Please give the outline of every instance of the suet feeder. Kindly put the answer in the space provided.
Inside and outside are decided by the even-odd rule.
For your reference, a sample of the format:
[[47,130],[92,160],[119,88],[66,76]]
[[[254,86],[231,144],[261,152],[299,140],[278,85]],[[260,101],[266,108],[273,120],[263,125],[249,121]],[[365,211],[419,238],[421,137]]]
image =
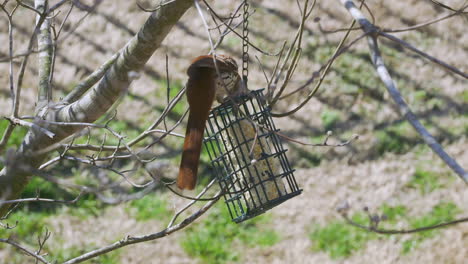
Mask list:
[[269,108],[265,106],[265,102],[262,90],[257,90],[245,95],[229,99],[211,111],[207,123],[204,143],[210,158],[212,167],[221,188],[228,208],[233,221],[238,223],[261,214],[291,198],[301,193],[293,173],[294,171],[291,167],[278,135],[279,130],[275,127]]

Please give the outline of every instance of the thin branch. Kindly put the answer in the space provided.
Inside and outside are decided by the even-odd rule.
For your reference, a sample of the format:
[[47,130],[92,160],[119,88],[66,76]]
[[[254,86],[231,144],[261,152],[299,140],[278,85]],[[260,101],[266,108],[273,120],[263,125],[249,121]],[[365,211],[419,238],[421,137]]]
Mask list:
[[[13,32],[12,17],[14,13],[17,9],[18,5],[14,7],[14,9],[9,13],[5,8],[3,4],[0,7],[7,16],[8,20],[8,27],[9,49],[9,78],[10,94],[12,102],[11,116],[13,116],[15,112],[15,108],[16,96],[14,86],[13,57]],[[0,142],[0,153],[4,149],[13,131],[15,126],[10,122],[7,127],[4,133]]]
[[7,127],[0,141],[0,152],[2,152],[7,144],[10,137],[13,131],[15,126],[10,122]]
[[17,4],[19,4],[21,6],[34,12],[38,15],[40,16],[43,15],[45,10],[41,10],[37,9],[34,7],[24,3],[22,2],[24,1],[16,0]]
[[28,249],[20,244],[11,240],[12,239],[4,239],[0,238],[0,242],[6,243],[9,244],[22,251],[26,254],[46,264],[51,264],[51,262],[48,262],[46,259],[39,255],[33,252],[35,251]]
[[[229,27],[226,27],[226,28],[220,36],[216,43],[215,44],[213,50],[217,50],[215,49],[221,44],[224,39],[224,37],[230,33],[231,31]],[[231,26],[232,23],[237,14],[240,10],[240,9],[243,5],[243,3],[241,3],[236,9],[231,17],[227,23],[227,25]],[[231,28],[233,29],[237,29],[241,24],[242,26],[243,20],[236,25]],[[209,10],[212,11],[210,7],[208,5]],[[250,13],[249,16],[250,18]]]
[[58,44],[58,40],[62,31],[62,30],[72,11],[74,6],[75,5],[71,4],[69,9],[66,14],[60,26],[58,31],[55,30],[55,26],[54,25],[51,27],[53,31],[54,35],[54,37],[52,47],[52,52],[51,69],[49,79],[49,83],[52,83],[55,71],[56,58],[57,54]]
[[34,129],[42,133],[48,137],[50,138],[54,138],[55,136],[55,134],[47,129],[40,126],[34,122],[29,122],[22,120],[18,118],[10,117],[5,117],[5,119],[6,119],[15,126],[18,125],[28,127],[32,129]]
[[[40,233],[37,238],[39,247],[35,254],[40,255],[40,253],[44,247],[45,245],[45,244],[50,237],[51,236],[51,232],[46,228],[45,227],[45,232],[43,237],[42,238]],[[36,264],[38,263],[38,260],[36,258]]]
[[[0,217],[0,221],[7,219],[8,219],[9,215],[20,205],[18,204],[16,204],[11,208],[9,210],[4,216]],[[8,228],[8,223],[7,226]]]
[[386,219],[385,215],[380,216],[378,215],[374,215],[368,212],[368,208],[363,208],[367,213],[369,221],[369,225],[360,224],[352,220],[348,215],[349,205],[345,203],[345,206],[337,210],[340,215],[345,219],[347,223],[355,227],[360,228],[366,230],[370,232],[387,235],[398,234],[406,234],[417,233],[436,229],[450,226],[466,222],[468,222],[468,217],[466,217],[454,220],[441,223],[428,226],[411,229],[405,229],[397,230],[378,228],[379,223]]
[[[224,22],[222,17],[217,14],[206,1],[204,1],[205,5],[209,8],[210,12],[212,12],[215,16],[217,18],[232,32],[240,38],[244,38],[229,25]],[[270,56],[276,56],[280,53],[279,52],[275,53],[270,53],[263,50],[258,47],[250,42],[251,41],[247,41],[247,44],[251,46],[251,47],[265,55]],[[200,0],[193,0],[198,2]]]
[[[337,56],[341,53],[341,49],[350,33],[352,28],[354,27],[355,21],[353,21],[349,27],[348,30],[345,35],[341,40],[337,47],[336,47],[335,51],[330,60],[325,67],[325,68],[320,76],[319,80],[315,87],[314,88],[307,96],[305,100],[296,107],[293,109],[284,113],[272,113],[273,118],[274,117],[284,117],[293,114],[303,107],[303,106],[309,102],[309,101],[315,94],[321,86],[321,85],[332,65]],[[314,78],[313,76],[312,81]],[[308,84],[304,85],[307,86]]]
[[213,185],[216,181],[217,180],[213,180],[195,197],[197,199],[193,199],[183,207],[176,212],[173,217],[169,223],[167,227],[168,228],[172,227],[177,219],[183,212],[189,208],[198,201],[196,200],[199,199],[213,186]]
[[335,144],[331,144],[327,142],[332,134],[332,131],[328,131],[324,140],[322,143],[307,143],[294,139],[283,134],[279,132],[275,132],[278,136],[282,138],[291,142],[306,146],[311,146],[318,147],[316,146],[331,147],[341,147],[349,145],[353,142],[359,139],[359,135],[355,134],[349,139],[343,142]]
[[441,7],[452,11],[457,11],[451,7],[444,4],[436,0],[428,0],[430,1],[436,5]]
[[[380,78],[398,107],[400,112],[421,136],[426,144],[466,183],[468,183],[468,174],[453,158],[449,156],[438,142],[420,122],[411,110],[401,95],[394,82],[385,65],[379,49],[376,34],[370,33],[367,38],[372,61]],[[351,0],[340,0],[356,21],[360,23],[365,32],[376,32],[376,27],[369,22]],[[380,36],[387,33],[379,32]]]
[[[201,9],[199,2],[199,0],[194,0],[194,3],[197,10],[204,25],[208,38],[210,45],[210,47],[213,49],[209,52],[212,53],[216,56],[215,50],[213,50],[214,45],[212,40],[210,31],[206,20]],[[216,67],[216,64],[215,65]]]
[[[305,23],[308,18],[307,14],[309,1],[306,0],[304,4],[304,10],[302,15],[298,32],[294,41],[292,44],[287,56],[286,57],[280,71],[278,72],[277,77],[275,81],[275,88],[277,83],[288,60],[292,50],[293,46],[294,46],[297,38],[297,44],[290,64],[286,72],[286,75],[282,84],[279,90],[273,98],[269,103],[270,107],[273,107],[279,99],[282,94],[287,86],[297,66],[302,50],[301,46]],[[311,11],[315,6],[316,0],[312,4]],[[274,89],[271,90],[271,96],[274,92]]]
[[367,35],[364,33],[353,40],[348,44],[345,46],[341,47],[341,49],[330,58],[326,63],[321,66],[319,70],[315,71],[312,75],[312,77],[308,79],[305,83],[296,89],[280,97],[280,100],[284,99],[306,88],[312,83],[313,83],[316,78],[322,78],[320,74],[320,73],[324,71],[330,63],[350,49],[351,47]]
[[457,68],[450,65],[441,60],[430,55],[416,48],[410,44],[394,36],[384,32],[379,32],[379,35],[391,40],[412,51],[437,64],[448,70],[465,78],[466,79],[468,79],[468,74],[463,72]]
[[74,264],[82,262],[106,253],[125,246],[138,243],[149,241],[161,238],[169,235],[184,228],[193,222],[201,216],[216,203],[219,199],[221,191],[214,195],[218,198],[207,203],[200,209],[193,214],[186,218],[178,224],[167,228],[159,232],[146,235],[138,236],[132,236],[128,235],[124,238],[110,245],[89,252],[77,257],[64,262],[63,264]]
[[383,32],[389,32],[396,33],[408,31],[417,29],[433,24],[464,13],[464,10],[468,8],[468,5],[467,5],[458,10],[457,11],[442,17],[432,20],[422,23],[408,27],[404,28],[396,29],[382,29]]
[[59,200],[44,198],[37,197],[31,198],[26,198],[11,200],[0,200],[0,205],[7,204],[23,203],[28,202],[47,202],[54,203],[69,204],[73,204],[77,202],[82,196],[84,193],[82,190],[77,197],[72,200]]

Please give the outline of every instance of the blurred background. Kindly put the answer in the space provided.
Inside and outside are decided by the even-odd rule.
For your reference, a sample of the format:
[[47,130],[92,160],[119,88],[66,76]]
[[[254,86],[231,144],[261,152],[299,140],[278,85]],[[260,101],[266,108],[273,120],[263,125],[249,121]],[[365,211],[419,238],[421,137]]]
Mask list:
[[[464,223],[444,229],[408,235],[379,235],[352,227],[337,213],[336,208],[346,200],[351,207],[349,216],[359,223],[369,223],[365,206],[370,213],[385,214],[387,218],[380,226],[390,229],[410,229],[448,221],[468,215],[468,191],[465,184],[436,156],[398,112],[371,64],[367,44],[364,38],[336,60],[318,92],[307,105],[293,115],[275,120],[282,133],[301,142],[322,143],[328,131],[334,132],[328,142],[336,144],[358,135],[360,139],[342,147],[312,147],[284,141],[300,187],[304,190],[302,194],[261,216],[238,225],[231,222],[222,201],[189,227],[164,238],[119,249],[87,263],[425,263],[464,263],[468,257],[468,224]],[[18,226],[11,230],[0,229],[0,238],[11,237],[35,248],[38,235],[47,229],[53,233],[45,248],[51,257],[59,262],[114,242],[129,234],[136,235],[159,231],[167,226],[173,214],[188,201],[170,192],[163,186],[155,186],[155,190],[140,199],[115,204],[90,193],[73,205],[32,203],[21,206],[5,221],[13,225],[18,220]],[[381,49],[386,63],[404,98],[423,123],[462,167],[468,168],[468,85],[465,79],[450,73],[392,42],[381,38]],[[65,24],[57,50],[54,78],[55,100],[62,98],[78,83],[124,46],[136,33],[149,15],[138,7],[135,1],[89,1],[80,2],[96,9],[75,8]],[[109,125],[130,140],[142,132],[160,115],[167,103],[166,56],[168,60],[170,96],[174,97],[186,82],[186,69],[194,57],[209,53],[210,47],[203,23],[195,9],[191,7],[164,41],[116,109],[118,115]],[[328,61],[345,32],[336,30],[349,27],[352,19],[339,1],[318,1],[304,31],[301,60],[286,91],[293,91],[302,85]],[[393,34],[466,73],[468,69],[468,35],[466,14],[414,30]],[[300,13],[295,1],[267,1],[251,0],[250,41],[268,52],[277,52],[284,41],[291,42],[299,25]],[[450,12],[430,1],[393,1],[374,0],[366,2],[378,26],[387,29],[405,28],[446,15]],[[158,158],[147,166],[168,179],[174,179],[177,174],[183,138],[168,137],[148,150],[149,156]],[[68,161],[64,161],[49,171],[73,183],[98,186],[118,176],[102,170]],[[277,59],[250,48],[249,89],[265,88],[266,83],[262,68],[270,75]],[[35,197],[39,191],[40,197],[72,200],[78,192],[34,176],[22,197]],[[15,16],[14,25],[15,52],[26,51],[35,18],[33,12],[20,7]],[[35,106],[37,81],[36,54],[32,54],[25,76],[20,115],[32,115]],[[0,115],[9,116],[8,63],[1,62],[0,70]],[[241,66],[242,40],[230,33],[218,48],[218,53],[233,56]],[[4,244],[0,244],[0,263],[35,263],[32,259]],[[313,87],[311,86],[282,100],[272,111],[282,113],[298,105]],[[8,25],[6,16],[1,14],[0,23],[0,57],[8,57]],[[241,1],[209,1],[214,10],[227,17]],[[212,177],[207,155],[203,153],[198,192]],[[168,126],[175,124],[185,111],[187,104],[184,98],[167,117]],[[8,145],[14,149],[20,143],[27,129],[18,128]],[[143,169],[123,161],[117,166],[135,170],[133,177],[137,180],[143,177]],[[456,9],[467,4],[464,0],[448,0],[443,3]],[[99,144],[104,136],[104,131],[93,131],[92,142]],[[66,15],[65,9],[54,18],[58,26]],[[155,1],[139,0],[144,7],[155,6]],[[0,119],[0,132],[4,131],[8,121]],[[349,40],[353,40],[362,33],[358,30],[351,33]],[[175,131],[184,134],[185,121]],[[156,135],[146,139],[145,144],[158,139]],[[107,137],[108,144],[116,144],[117,140]],[[84,136],[75,143],[87,142]]]

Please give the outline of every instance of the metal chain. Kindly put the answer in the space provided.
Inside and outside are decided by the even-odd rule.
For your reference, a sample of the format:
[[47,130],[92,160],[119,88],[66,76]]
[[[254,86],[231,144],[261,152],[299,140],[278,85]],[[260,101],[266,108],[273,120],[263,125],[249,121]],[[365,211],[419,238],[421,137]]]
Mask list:
[[244,0],[243,24],[243,35],[242,42],[243,46],[242,61],[242,70],[243,80],[246,87],[247,87],[248,80],[248,76],[249,72],[248,73],[249,59],[249,52],[248,54],[249,49],[248,38],[249,32],[248,27],[249,23],[248,19],[249,15],[249,5],[248,0]]

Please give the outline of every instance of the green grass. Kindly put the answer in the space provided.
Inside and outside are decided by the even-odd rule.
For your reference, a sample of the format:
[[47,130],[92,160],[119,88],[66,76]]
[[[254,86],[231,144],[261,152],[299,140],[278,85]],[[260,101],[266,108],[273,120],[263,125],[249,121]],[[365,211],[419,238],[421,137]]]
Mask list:
[[[92,194],[83,195],[75,204],[70,204],[66,205],[58,203],[40,202],[35,202],[27,203],[25,207],[18,210],[19,212],[23,211],[40,212],[47,215],[52,215],[59,212],[57,210],[66,210],[71,215],[79,217],[81,219],[85,219],[91,216],[98,216],[102,211],[102,209],[106,206]],[[57,200],[65,200],[69,201],[75,199],[78,194],[77,192],[73,193],[60,188],[55,184],[47,181],[39,177],[32,177],[22,194],[22,198],[32,198],[38,196],[42,198]]]
[[193,225],[189,228],[181,242],[182,247],[190,256],[198,258],[204,263],[224,263],[230,261],[242,261],[242,252],[239,247],[240,245],[244,249],[257,246],[264,247],[273,245],[279,241],[280,237],[275,231],[261,227],[268,223],[269,219],[268,215],[262,215],[247,221],[240,224],[236,224],[230,220],[229,213],[222,203],[220,206],[213,208],[211,213],[205,220],[198,224]]
[[[323,157],[323,154],[319,152],[313,152],[308,149],[292,144],[292,145],[288,146],[291,150],[297,153],[297,158],[290,160],[292,164],[292,166],[302,168],[309,168],[319,166],[322,161]],[[313,141],[311,142],[315,143],[317,142]],[[320,142],[321,143],[324,141]]]
[[456,97],[461,98],[461,101],[464,103],[468,103],[468,90],[466,90],[462,92],[459,94],[460,95]]
[[[142,123],[141,127],[135,128],[130,123],[122,121],[117,120],[113,120],[107,124],[111,129],[119,134],[124,137],[124,141],[130,140],[134,138],[140,134],[144,128],[144,126]],[[113,135],[106,129],[91,129],[91,134],[89,144],[99,145],[103,144],[103,140],[105,139],[105,145],[116,145],[119,143],[119,139]],[[88,134],[80,137],[75,140],[75,144],[86,144],[88,139]]]
[[2,223],[9,224],[9,226],[15,226],[16,221],[17,223],[16,227],[12,229],[8,229],[0,228],[0,237],[5,238],[11,236],[20,237],[21,239],[25,239],[29,241],[36,241],[34,240],[29,240],[41,233],[44,226],[45,226],[47,218],[50,216],[49,213],[43,212],[37,212],[31,211],[26,208],[25,209],[17,211],[11,214],[7,220],[3,220]]
[[411,126],[406,121],[401,123],[397,124],[376,132],[377,144],[376,142],[375,149],[380,156],[386,152],[390,152],[398,154],[404,153],[410,150],[414,145],[411,141],[416,141],[417,136]]
[[139,221],[158,220],[166,220],[172,215],[168,208],[167,202],[157,195],[159,194],[149,194],[140,199],[129,202],[129,207],[127,207],[127,212],[133,216],[133,217]]
[[[430,226],[454,220],[456,215],[460,213],[460,209],[454,204],[450,202],[445,203],[440,203],[433,208],[432,211],[427,214],[417,218],[410,220],[410,225],[411,229],[414,229],[423,227]],[[441,231],[438,229],[421,232],[414,234],[412,238],[403,242],[402,247],[402,253],[406,254],[410,252],[416,248],[420,243],[426,239],[433,237],[436,233]]]
[[[26,134],[28,130],[28,129],[22,126],[16,126],[13,131],[6,145],[5,149],[14,148],[18,148],[23,140],[23,139]],[[9,121],[4,119],[0,119],[0,138],[2,138],[7,127],[9,123]],[[3,169],[4,165],[2,161],[0,159],[0,170]]]
[[[312,249],[315,251],[323,251],[328,253],[330,257],[334,259],[346,257],[363,248],[369,240],[377,238],[377,235],[357,228],[350,225],[342,220],[335,220],[324,226],[315,226],[309,236],[313,243]],[[366,225],[368,221],[368,217],[363,213],[352,215],[352,220],[360,224]]]
[[340,120],[340,112],[334,110],[326,109],[321,112],[321,116],[322,124],[325,130],[331,130]]
[[92,194],[88,194],[79,199],[75,205],[67,207],[69,208],[69,213],[74,216],[76,216],[83,220],[88,218],[91,217],[96,217],[103,213],[103,209],[104,209],[106,205],[99,200],[93,195]]
[[385,204],[379,209],[386,218],[385,222],[391,223],[392,224],[396,223],[396,222],[407,214],[407,209],[406,207],[402,205],[390,206],[386,204]]
[[[357,228],[352,226],[343,220],[335,220],[323,226],[315,225],[312,230],[309,237],[313,243],[313,251],[323,251],[328,253],[331,258],[335,259],[348,257],[365,247],[368,241],[380,238],[390,238],[391,236],[380,235]],[[408,222],[408,229],[414,229],[433,225],[453,220],[460,211],[454,203],[440,203],[434,207],[432,211],[425,215],[411,219],[407,219],[407,208],[402,205],[390,206],[385,204],[378,210],[387,218],[378,226],[385,229],[396,229],[396,223],[403,221]],[[431,230],[413,234],[411,238],[402,242],[402,253],[407,254],[412,250],[416,249],[419,244],[426,239],[434,236],[440,230]],[[359,224],[367,226],[369,221],[367,214],[359,213],[352,216],[353,221]]]
[[[172,108],[172,113],[174,113],[178,116],[182,116],[188,106],[185,96],[174,106],[173,110]],[[167,87],[166,80],[155,80],[159,87],[157,90],[156,94],[158,98],[163,99],[167,98]],[[184,86],[183,82],[177,81],[171,81],[169,94],[170,100],[175,97]]]
[[420,168],[416,168],[416,169],[411,179],[407,184],[408,187],[418,189],[421,193],[422,194],[426,194],[431,192],[443,186],[439,181],[439,177],[441,176],[431,171],[424,170]]
[[[26,127],[20,126],[16,126],[13,132],[10,137],[7,145],[6,148],[7,149],[10,147],[18,147],[21,143],[28,130]],[[9,121],[4,119],[0,119],[0,137],[2,137],[9,123]]]

